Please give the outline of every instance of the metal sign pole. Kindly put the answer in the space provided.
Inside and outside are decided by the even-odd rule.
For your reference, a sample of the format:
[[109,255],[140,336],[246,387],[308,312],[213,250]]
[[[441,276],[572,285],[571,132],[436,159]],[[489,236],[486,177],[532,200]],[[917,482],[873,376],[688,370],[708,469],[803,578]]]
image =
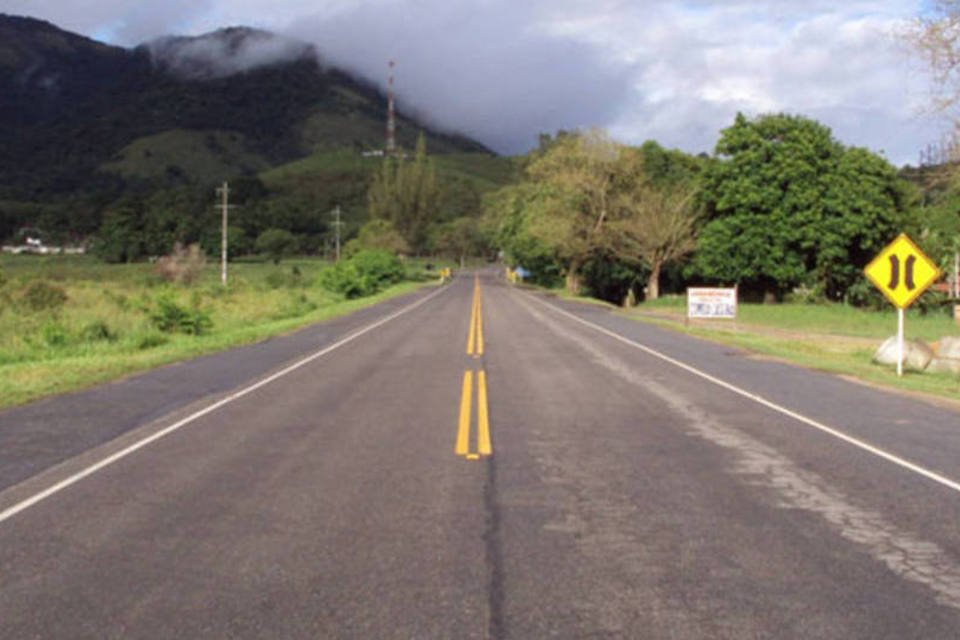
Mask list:
[[904,308],[898,308],[898,346],[897,369],[897,373],[898,377],[902,377],[903,373],[904,349],[904,335],[905,313]]

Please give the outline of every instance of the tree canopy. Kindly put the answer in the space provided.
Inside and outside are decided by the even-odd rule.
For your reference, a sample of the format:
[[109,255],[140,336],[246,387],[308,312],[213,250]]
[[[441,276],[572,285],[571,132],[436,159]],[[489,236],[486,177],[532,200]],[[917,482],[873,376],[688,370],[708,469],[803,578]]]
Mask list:
[[847,148],[835,140],[827,127],[805,117],[780,114],[761,116],[752,120],[738,113],[733,125],[722,132],[716,147],[717,160],[705,170],[702,194],[710,219],[700,233],[700,245],[690,271],[714,282],[737,283],[775,297],[801,284],[817,287],[830,299],[840,299],[871,255],[901,230],[907,219],[908,195],[889,162],[865,149]]

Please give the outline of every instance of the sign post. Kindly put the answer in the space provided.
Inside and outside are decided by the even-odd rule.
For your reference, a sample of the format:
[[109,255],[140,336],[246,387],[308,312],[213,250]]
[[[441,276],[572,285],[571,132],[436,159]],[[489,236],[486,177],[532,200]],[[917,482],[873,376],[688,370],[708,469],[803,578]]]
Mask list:
[[897,238],[881,251],[867,266],[864,271],[867,277],[888,299],[898,310],[897,356],[897,376],[903,376],[905,310],[932,284],[941,276],[940,269],[917,246],[906,234],[900,234]]

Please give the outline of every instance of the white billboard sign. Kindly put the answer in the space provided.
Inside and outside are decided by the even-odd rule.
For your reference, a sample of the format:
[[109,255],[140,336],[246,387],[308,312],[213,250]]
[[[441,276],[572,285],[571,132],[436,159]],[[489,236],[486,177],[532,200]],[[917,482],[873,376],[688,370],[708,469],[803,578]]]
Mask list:
[[688,288],[687,293],[687,318],[730,319],[735,319],[737,311],[737,288]]

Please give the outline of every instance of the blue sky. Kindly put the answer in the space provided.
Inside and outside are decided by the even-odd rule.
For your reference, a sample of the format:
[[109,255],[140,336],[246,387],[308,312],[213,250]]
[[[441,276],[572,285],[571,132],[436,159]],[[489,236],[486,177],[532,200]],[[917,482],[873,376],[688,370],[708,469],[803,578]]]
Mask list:
[[896,1],[751,0],[664,2],[609,0],[327,0],[317,3],[283,0],[170,0],[160,3],[136,3],[125,0],[0,0],[0,12],[37,16],[71,30],[122,45],[133,45],[165,34],[199,34],[222,26],[245,25],[270,29],[315,43],[323,58],[384,83],[388,58],[398,59],[397,83],[401,106],[447,128],[465,131],[501,152],[521,152],[535,143],[538,132],[600,125],[624,142],[637,143],[650,139],[691,152],[711,151],[720,130],[731,123],[738,110],[751,115],[779,111],[809,115],[830,126],[842,142],[881,151],[895,164],[916,163],[919,150],[949,131],[948,122],[929,111],[930,85],[926,72],[895,35],[930,4],[924,0]]

